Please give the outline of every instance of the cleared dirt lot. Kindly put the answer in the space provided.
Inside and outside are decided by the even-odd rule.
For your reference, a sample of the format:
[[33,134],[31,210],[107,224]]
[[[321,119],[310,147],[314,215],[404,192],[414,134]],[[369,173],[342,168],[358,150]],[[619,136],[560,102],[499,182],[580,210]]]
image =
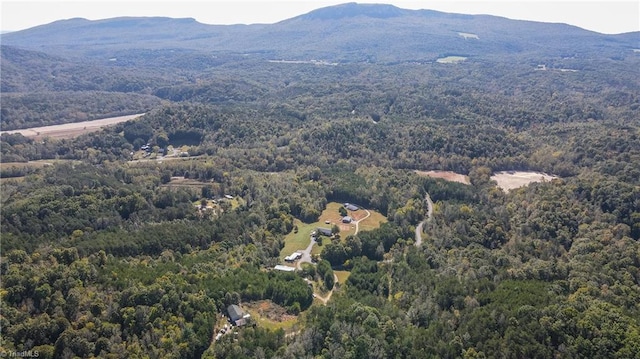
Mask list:
[[499,187],[505,191],[525,186],[533,182],[539,182],[550,181],[559,177],[537,172],[530,172],[508,171],[504,171],[502,172],[498,172],[491,176],[491,179],[496,181]]
[[25,137],[38,138],[50,137],[55,138],[72,138],[85,133],[96,131],[106,126],[124,122],[141,116],[144,114],[134,114],[136,115],[121,116],[95,120],[40,127],[6,131],[1,131],[0,134],[5,133],[11,134],[20,133]]
[[444,179],[448,181],[451,181],[469,185],[470,184],[469,180],[467,176],[450,171],[420,171],[416,170],[415,173],[421,176],[426,176],[434,178],[439,178]]

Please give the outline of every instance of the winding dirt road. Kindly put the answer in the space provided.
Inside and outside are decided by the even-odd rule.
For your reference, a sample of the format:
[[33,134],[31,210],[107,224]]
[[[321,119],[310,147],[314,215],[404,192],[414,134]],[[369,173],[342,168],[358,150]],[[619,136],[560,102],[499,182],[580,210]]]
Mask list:
[[359,222],[360,222],[368,218],[371,214],[368,210],[364,209],[364,210],[367,214],[366,216],[361,219],[357,221],[354,221],[356,228],[355,226],[355,231],[354,236],[355,234],[356,236],[359,231]]
[[428,193],[427,193],[425,197],[425,199],[427,202],[428,207],[427,218],[421,222],[416,226],[415,233],[415,245],[419,247],[422,243],[422,236],[423,228],[424,224],[432,219],[433,211],[433,203]]

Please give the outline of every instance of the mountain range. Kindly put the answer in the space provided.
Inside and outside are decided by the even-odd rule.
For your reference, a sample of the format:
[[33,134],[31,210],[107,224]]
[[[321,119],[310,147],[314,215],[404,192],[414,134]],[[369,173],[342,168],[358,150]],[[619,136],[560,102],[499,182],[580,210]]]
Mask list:
[[486,15],[465,15],[426,10],[406,10],[391,5],[347,3],[323,8],[273,24],[237,25],[207,25],[190,18],[138,17],[123,17],[92,21],[80,18],[62,20],[24,30],[0,35],[2,44],[72,58],[89,58],[100,61],[123,59],[139,51],[168,50],[181,53],[234,54],[270,59],[301,60],[315,59],[333,62],[363,62],[390,63],[413,61],[430,62],[445,56],[460,56],[480,60],[509,56],[519,59],[535,60],[549,58],[608,58],[616,60],[640,56],[634,49],[640,48],[640,32],[606,35],[563,24],[516,20]]

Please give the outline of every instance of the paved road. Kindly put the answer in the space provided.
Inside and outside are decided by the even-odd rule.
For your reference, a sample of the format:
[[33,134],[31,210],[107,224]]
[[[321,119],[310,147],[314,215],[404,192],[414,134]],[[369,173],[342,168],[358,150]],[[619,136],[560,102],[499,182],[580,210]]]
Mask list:
[[426,222],[431,220],[432,219],[433,211],[433,203],[428,193],[427,193],[425,197],[426,202],[427,200],[428,209],[427,214],[427,218],[421,222],[416,226],[415,233],[415,245],[419,247],[422,243],[422,237],[423,227]]
[[312,236],[310,236],[310,242],[306,249],[305,249],[299,252],[302,253],[302,257],[297,261],[296,266],[299,271],[301,268],[301,264],[306,262],[307,263],[312,263],[311,254],[312,249],[315,242]]

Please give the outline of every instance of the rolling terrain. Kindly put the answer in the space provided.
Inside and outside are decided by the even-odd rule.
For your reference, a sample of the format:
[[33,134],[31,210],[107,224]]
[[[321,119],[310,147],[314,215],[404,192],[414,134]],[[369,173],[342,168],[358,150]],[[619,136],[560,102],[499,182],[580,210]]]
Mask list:
[[[640,70],[639,33],[603,35],[572,26],[351,3],[319,9],[275,24],[214,26],[187,19],[153,18],[69,19],[1,36],[0,243],[0,353],[34,353],[43,358],[635,358],[640,351]],[[83,130],[70,136],[22,135],[20,129],[57,125]],[[93,131],[84,121],[145,113]],[[293,273],[276,270],[294,250],[306,251]],[[231,303],[250,314],[244,326],[229,325]],[[331,226],[333,234],[313,243],[309,235],[320,226]],[[358,204],[359,211],[343,208],[344,203]]]

